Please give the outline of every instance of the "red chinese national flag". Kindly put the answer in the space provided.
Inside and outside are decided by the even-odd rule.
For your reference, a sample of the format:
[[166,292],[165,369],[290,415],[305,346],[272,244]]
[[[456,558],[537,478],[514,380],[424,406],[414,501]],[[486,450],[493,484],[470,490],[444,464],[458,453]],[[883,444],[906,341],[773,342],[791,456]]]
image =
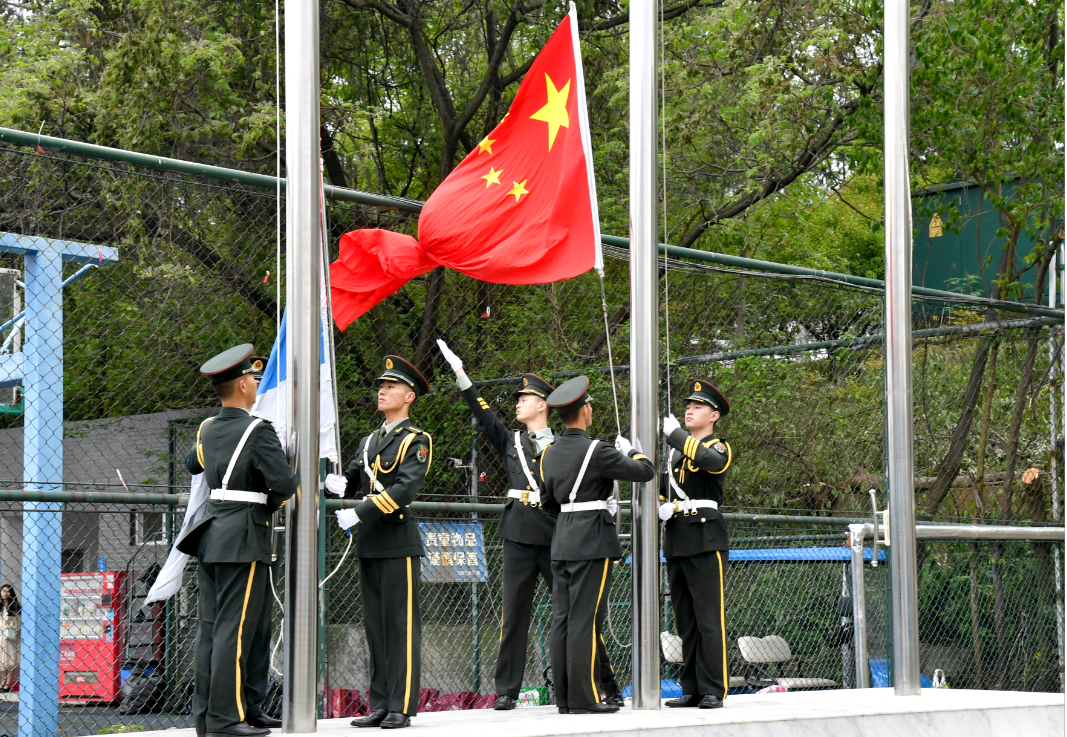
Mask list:
[[599,225],[576,14],[573,8],[553,34],[526,75],[504,120],[458,165],[427,201],[419,217],[419,239],[379,229],[350,231],[341,238],[339,259],[330,266],[334,316],[341,330],[414,277],[443,265],[480,280],[506,284],[538,284],[567,279],[602,266]]

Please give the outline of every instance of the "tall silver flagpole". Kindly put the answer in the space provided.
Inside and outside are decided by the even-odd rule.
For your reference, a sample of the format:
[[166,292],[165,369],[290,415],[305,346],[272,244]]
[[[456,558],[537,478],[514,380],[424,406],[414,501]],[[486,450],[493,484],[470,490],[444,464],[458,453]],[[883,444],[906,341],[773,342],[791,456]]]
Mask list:
[[886,290],[885,300],[886,346],[887,458],[892,595],[893,667],[895,695],[917,695],[920,691],[913,459],[911,299],[912,267],[912,229],[908,159],[909,125],[909,3],[905,0],[886,0],[884,7],[884,101],[885,241]]
[[[659,350],[658,335],[658,283],[657,154],[656,147],[658,102],[657,87],[657,34],[659,19],[659,0],[633,0],[630,9],[630,92],[629,99],[630,149],[629,165],[631,258],[630,263],[631,295],[631,430],[634,446],[657,462]],[[632,484],[633,676],[633,709],[660,709],[659,636],[660,615],[659,604],[658,477],[649,482]]]
[[291,388],[288,451],[298,477],[298,491],[286,508],[285,623],[283,733],[311,733],[316,732],[318,619],[319,447],[320,255],[321,251],[319,157],[319,8],[317,0],[285,0],[286,194],[287,342],[287,380]]

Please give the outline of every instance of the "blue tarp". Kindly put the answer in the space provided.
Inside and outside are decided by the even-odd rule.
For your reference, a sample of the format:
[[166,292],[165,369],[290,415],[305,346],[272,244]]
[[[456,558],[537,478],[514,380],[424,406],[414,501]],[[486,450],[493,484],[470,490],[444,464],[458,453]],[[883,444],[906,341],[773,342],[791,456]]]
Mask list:
[[[851,558],[851,549],[840,545],[839,547],[781,548],[773,549],[732,549],[729,553],[729,559],[730,563],[739,562],[771,561],[784,562],[804,562],[808,561],[823,562],[849,562]],[[864,547],[863,554],[864,562],[870,562],[873,558],[873,549]],[[885,549],[880,549],[878,558],[880,562],[886,561],[886,553]]]
[[[847,546],[833,547],[782,548],[766,549],[730,549],[729,554],[729,563],[744,562],[849,562],[851,558],[851,551]],[[865,562],[870,562],[873,558],[873,549],[864,547],[863,556]],[[878,559],[880,563],[886,561],[886,553],[885,549],[880,549]],[[665,564],[666,560],[661,550],[660,555],[660,562]],[[631,564],[631,557],[627,556],[624,564]]]
[[[890,670],[888,660],[882,659],[869,659],[869,666],[871,677],[870,688],[887,688],[893,685],[890,680]],[[920,674],[921,688],[932,688],[933,684],[932,680],[925,675]]]

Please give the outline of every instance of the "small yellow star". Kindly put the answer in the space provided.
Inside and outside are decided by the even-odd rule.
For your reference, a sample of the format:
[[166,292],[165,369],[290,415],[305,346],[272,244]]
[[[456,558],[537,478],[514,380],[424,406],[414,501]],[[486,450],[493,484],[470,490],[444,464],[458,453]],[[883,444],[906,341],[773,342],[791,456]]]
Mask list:
[[514,195],[517,203],[521,196],[530,192],[524,188],[527,181],[524,179],[522,182],[513,182],[513,189],[507,194]]
[[496,142],[496,139],[490,139],[487,135],[479,144],[479,154],[483,152],[488,152],[492,155],[491,145]]
[[560,127],[569,127],[569,115],[566,107],[568,99],[571,80],[567,80],[562,89],[557,90],[551,78],[546,74],[545,78],[546,82],[547,102],[543,107],[530,116],[533,119],[548,123],[549,151],[551,149]]
[[500,184],[499,176],[502,172],[502,170],[495,170],[491,165],[490,171],[487,175],[483,175],[481,178],[485,179],[487,183],[485,188],[487,188],[492,184]]

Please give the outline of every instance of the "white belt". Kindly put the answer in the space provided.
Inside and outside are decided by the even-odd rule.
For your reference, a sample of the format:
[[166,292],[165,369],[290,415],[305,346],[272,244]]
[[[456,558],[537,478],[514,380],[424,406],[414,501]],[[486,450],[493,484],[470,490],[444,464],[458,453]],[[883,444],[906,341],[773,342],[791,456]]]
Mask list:
[[561,512],[564,513],[599,510],[607,510],[607,500],[598,500],[600,501],[578,502],[573,502],[565,504],[561,506]]
[[705,508],[718,509],[718,503],[713,500],[703,499],[684,499],[675,501],[676,510],[687,514],[694,513],[697,508]]
[[237,490],[223,489],[213,489],[210,495],[211,500],[220,501],[232,501],[266,505],[268,501],[267,494],[263,493]]
[[539,505],[540,499],[540,492],[536,491],[513,489],[509,489],[507,496],[508,498],[519,499],[525,504]]

